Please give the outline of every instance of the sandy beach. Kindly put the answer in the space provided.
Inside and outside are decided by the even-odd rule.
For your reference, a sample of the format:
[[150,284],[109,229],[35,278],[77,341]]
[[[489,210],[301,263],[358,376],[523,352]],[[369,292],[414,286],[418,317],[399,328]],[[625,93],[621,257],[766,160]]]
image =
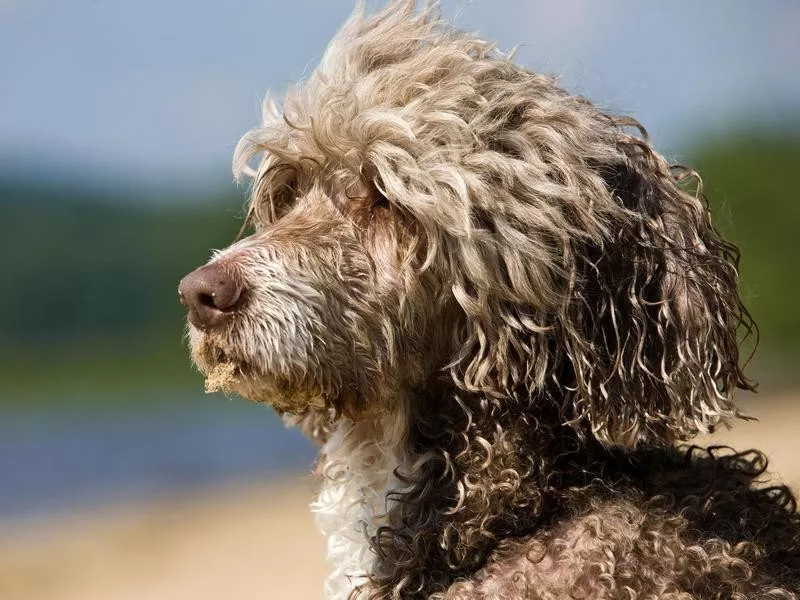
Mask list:
[[[323,539],[318,535],[307,507],[313,495],[314,484],[309,476],[298,476],[277,481],[256,482],[158,498],[133,505],[120,505],[54,517],[0,523],[0,598],[7,600],[115,600],[320,599],[325,572]],[[800,482],[799,393],[763,398],[759,396],[742,406],[760,422],[739,422],[733,430],[717,433],[710,440],[740,448],[758,446],[771,456],[771,469],[796,488]]]
[[314,488],[309,478],[296,478],[210,490],[199,496],[174,495],[131,506],[118,506],[45,520],[23,521],[0,527],[0,595],[3,600],[168,600],[321,598],[324,574],[324,540],[317,534],[308,507]]

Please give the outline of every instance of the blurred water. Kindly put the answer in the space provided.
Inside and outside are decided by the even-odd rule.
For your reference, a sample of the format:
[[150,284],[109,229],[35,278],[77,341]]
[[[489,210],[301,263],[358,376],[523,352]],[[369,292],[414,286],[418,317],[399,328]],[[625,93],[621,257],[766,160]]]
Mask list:
[[111,398],[104,402],[75,402],[70,398],[59,398],[59,404],[31,402],[32,409],[6,409],[0,412],[0,518],[27,516],[138,498],[180,489],[197,488],[227,481],[273,476],[311,466],[315,453],[310,443],[297,431],[286,429],[270,409],[241,401],[195,393],[172,396],[162,402],[144,401],[137,404],[134,398]]

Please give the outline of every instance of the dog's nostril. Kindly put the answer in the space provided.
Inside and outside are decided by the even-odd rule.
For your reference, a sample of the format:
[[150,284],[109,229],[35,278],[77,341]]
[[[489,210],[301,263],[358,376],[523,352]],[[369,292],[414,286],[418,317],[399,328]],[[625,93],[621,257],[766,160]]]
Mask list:
[[238,307],[243,291],[243,286],[235,276],[229,273],[220,264],[212,263],[194,271],[185,277],[181,282],[179,288],[179,299],[189,310],[188,318],[191,323],[202,328],[208,328],[221,322],[224,317]]
[[214,294],[200,294],[198,297],[200,303],[208,307],[217,308],[214,303]]

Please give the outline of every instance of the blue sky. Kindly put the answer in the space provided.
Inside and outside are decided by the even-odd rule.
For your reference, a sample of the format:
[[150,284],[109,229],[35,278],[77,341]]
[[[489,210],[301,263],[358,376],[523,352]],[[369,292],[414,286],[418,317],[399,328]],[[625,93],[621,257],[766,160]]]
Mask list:
[[[147,186],[188,181],[200,184],[230,181],[230,154],[239,137],[257,121],[260,100],[268,89],[278,92],[314,66],[327,42],[352,9],[351,0],[0,0],[0,160],[13,169],[23,162],[44,173],[50,167]],[[571,0],[444,0],[444,12],[463,26],[498,42],[502,49],[520,46],[519,61],[533,69],[561,75],[564,85],[607,107],[637,116],[650,130],[659,146],[676,154],[704,136],[719,133],[748,119],[776,128],[800,113],[800,3],[795,0],[674,0],[666,2]]]

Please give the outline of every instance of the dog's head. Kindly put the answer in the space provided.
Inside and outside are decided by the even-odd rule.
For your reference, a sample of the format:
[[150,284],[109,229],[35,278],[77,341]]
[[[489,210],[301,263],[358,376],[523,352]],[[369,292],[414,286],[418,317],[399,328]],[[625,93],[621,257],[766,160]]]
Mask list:
[[651,148],[636,121],[611,115],[559,88],[552,79],[525,70],[481,39],[452,30],[429,8],[419,13],[413,0],[401,0],[368,19],[358,10],[333,40],[313,75],[288,93],[281,107],[266,101],[264,123],[245,135],[236,152],[235,171],[254,180],[247,220],[253,231],[182,280],[181,294],[189,309],[189,337],[195,361],[211,385],[295,414],[315,408],[363,419],[435,384],[536,410],[537,401],[560,402],[561,419],[607,443],[625,445],[689,437],[735,411],[730,400],[734,387],[749,387],[739,367],[737,329],[752,324],[737,295],[736,249],[714,231],[701,195],[684,184],[690,171],[671,167]]

